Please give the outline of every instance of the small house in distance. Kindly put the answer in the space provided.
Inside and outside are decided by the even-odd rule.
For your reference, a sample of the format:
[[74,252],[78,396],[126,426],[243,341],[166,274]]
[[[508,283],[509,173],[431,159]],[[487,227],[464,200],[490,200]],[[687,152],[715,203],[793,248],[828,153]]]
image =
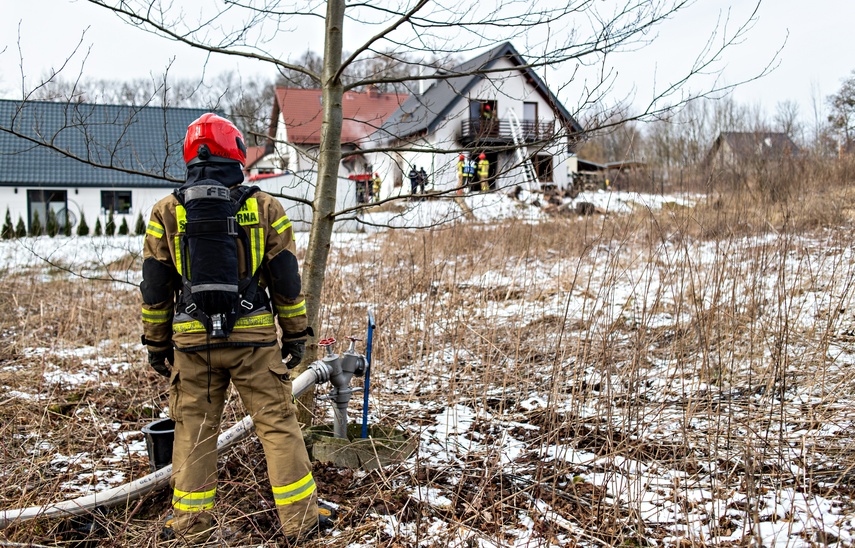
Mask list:
[[719,169],[743,170],[758,162],[776,162],[792,158],[798,154],[798,147],[787,134],[779,132],[722,132],[716,139],[707,155],[706,162],[709,167]]
[[781,199],[786,197],[788,188],[795,181],[796,171],[792,169],[794,160],[798,157],[799,151],[797,146],[787,134],[779,132],[722,132],[713,143],[702,165],[714,186],[720,189],[729,188],[745,188],[760,192],[773,199]]

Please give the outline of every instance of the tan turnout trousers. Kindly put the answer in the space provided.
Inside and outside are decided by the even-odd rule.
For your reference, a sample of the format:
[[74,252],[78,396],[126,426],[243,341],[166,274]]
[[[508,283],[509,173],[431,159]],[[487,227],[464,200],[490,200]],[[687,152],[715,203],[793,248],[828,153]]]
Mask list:
[[225,397],[230,381],[234,384],[246,409],[254,421],[256,432],[263,446],[275,503],[285,536],[295,536],[314,527],[318,521],[317,494],[311,472],[311,466],[296,418],[288,370],[281,361],[279,345],[264,347],[229,347],[210,350],[210,386],[207,350],[190,353],[176,351],[170,390],[170,416],[175,422],[175,441],[173,451],[173,528],[180,539],[194,536],[212,528],[212,515],[209,511],[213,506],[216,492],[217,470],[216,440],[219,433]]

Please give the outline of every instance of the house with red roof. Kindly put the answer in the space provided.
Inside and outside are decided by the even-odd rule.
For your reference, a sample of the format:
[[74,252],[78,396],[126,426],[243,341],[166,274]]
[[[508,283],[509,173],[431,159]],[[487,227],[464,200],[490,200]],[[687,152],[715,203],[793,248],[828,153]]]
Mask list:
[[[427,191],[450,191],[459,186],[458,160],[461,155],[476,164],[482,154],[488,162],[487,185],[471,184],[472,190],[508,188],[522,183],[531,187],[567,188],[571,183],[570,172],[575,171],[574,146],[584,130],[535,71],[532,64],[523,58],[508,41],[454,67],[437,73],[423,92],[410,94],[382,93],[374,89],[361,92],[349,91],[343,96],[342,158],[337,206],[349,207],[366,199],[370,176],[377,172],[381,180],[380,198],[410,194],[409,174],[423,169],[427,175]],[[277,87],[265,153],[247,166],[250,181],[264,180],[271,191],[311,200],[319,150],[323,110],[321,90]],[[265,180],[280,174],[292,174],[290,179]]]
[[[247,159],[247,171],[250,178],[260,175],[307,171],[316,171],[322,124],[322,90],[277,87],[268,132],[269,140],[263,154],[252,160]],[[382,93],[373,88],[365,92],[347,91],[343,97],[342,152],[344,156],[340,170],[340,176],[346,178],[371,172],[370,162],[361,151],[369,135],[373,134],[385,121],[409,97],[405,94]]]

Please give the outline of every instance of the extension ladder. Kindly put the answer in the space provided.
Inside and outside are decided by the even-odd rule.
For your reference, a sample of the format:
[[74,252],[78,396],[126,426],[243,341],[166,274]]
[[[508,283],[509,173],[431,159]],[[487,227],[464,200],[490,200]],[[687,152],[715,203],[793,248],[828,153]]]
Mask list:
[[519,165],[523,168],[525,180],[528,186],[529,191],[539,190],[539,183],[537,174],[524,142],[521,124],[515,112],[511,109],[506,109],[506,118],[508,119]]

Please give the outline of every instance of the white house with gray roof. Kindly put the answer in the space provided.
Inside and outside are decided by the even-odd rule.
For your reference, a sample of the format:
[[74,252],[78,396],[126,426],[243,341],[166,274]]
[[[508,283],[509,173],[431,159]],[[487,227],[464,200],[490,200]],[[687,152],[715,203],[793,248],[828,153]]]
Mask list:
[[14,225],[22,218],[29,229],[36,214],[44,227],[50,210],[54,212],[61,227],[69,218],[73,231],[84,215],[91,230],[99,219],[104,226],[111,209],[117,227],[125,220],[132,231],[138,214],[146,219],[154,203],[177,187],[184,180],[183,143],[188,125],[207,111],[200,109],[101,105],[81,103],[0,100],[0,204],[5,206],[0,212],[3,218],[8,207]]
[[[583,129],[510,43],[506,42],[448,71],[434,81],[423,93],[411,95],[372,136],[370,146],[377,148],[398,148],[400,152],[377,152],[372,155],[373,169],[380,173],[383,182],[381,198],[410,192],[407,175],[412,167],[423,168],[428,174],[428,190],[448,190],[458,187],[458,157],[462,153],[476,160],[482,152],[489,162],[489,183],[491,188],[506,188],[526,183],[565,189],[571,184],[568,171],[572,171],[573,143]],[[528,172],[523,159],[530,161]]]

